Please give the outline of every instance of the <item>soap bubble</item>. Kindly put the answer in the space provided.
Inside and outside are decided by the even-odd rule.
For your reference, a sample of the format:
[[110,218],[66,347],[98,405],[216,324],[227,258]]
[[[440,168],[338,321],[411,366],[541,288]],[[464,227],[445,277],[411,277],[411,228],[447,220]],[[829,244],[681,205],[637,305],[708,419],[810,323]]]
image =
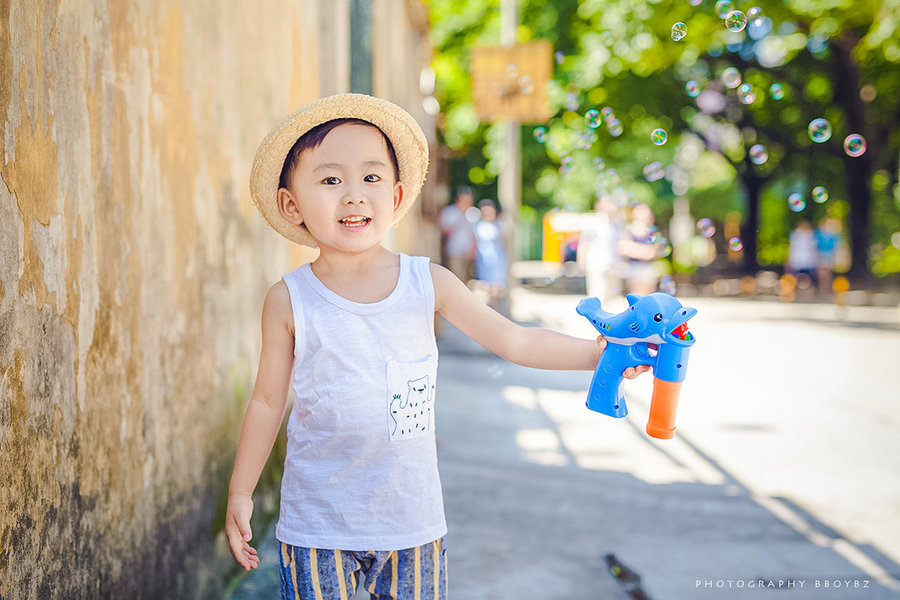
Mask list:
[[564,63],[565,59],[565,54],[561,51],[556,51],[554,55],[556,63],[560,65]]
[[533,134],[535,139],[538,143],[545,143],[547,140],[547,133],[546,128],[539,126],[533,130]]
[[601,171],[605,169],[605,163],[603,159],[603,158],[598,156],[594,158],[593,162],[595,167],[598,171]]
[[659,284],[659,291],[672,295],[676,294],[676,284],[673,278],[668,274],[661,276]]
[[729,67],[724,69],[720,76],[722,83],[727,87],[732,89],[738,87],[741,83],[742,79],[740,71],[734,67]]
[[812,199],[817,203],[823,203],[827,201],[829,197],[828,191],[825,187],[821,186],[817,186],[812,189]]
[[758,18],[762,15],[762,10],[759,6],[754,6],[746,11],[746,16],[748,20],[752,20]]
[[672,246],[670,242],[667,238],[663,237],[659,237],[655,242],[656,244],[658,257],[663,258],[669,256],[672,252]]
[[866,142],[863,136],[859,134],[854,133],[849,135],[844,139],[843,146],[846,154],[852,157],[858,157],[865,153],[867,148]]
[[615,118],[608,122],[608,129],[611,136],[617,137],[623,134],[623,128],[618,118]]
[[608,123],[615,118],[614,112],[612,108],[608,106],[601,108],[600,113],[604,121]]
[[766,16],[752,18],[747,28],[747,33],[750,38],[754,40],[759,40],[763,38],[773,30],[774,26],[773,20]]
[[600,117],[600,113],[595,109],[590,109],[585,114],[585,119],[586,123],[590,128],[595,129],[602,125],[602,121]]
[[687,26],[682,22],[677,22],[672,25],[671,32],[671,38],[675,41],[680,41],[686,36],[687,32]]
[[706,238],[711,238],[715,234],[716,230],[715,226],[710,218],[700,218],[697,223],[697,228],[701,235]]
[[770,97],[774,100],[780,100],[784,97],[784,93],[783,86],[779,83],[776,82],[771,84],[769,88],[769,93]]
[[743,245],[742,240],[738,237],[733,237],[729,239],[728,246],[730,250],[734,252],[738,252],[743,249]]
[[491,379],[496,379],[503,375],[503,371],[499,364],[493,362],[488,368],[488,374]]
[[727,17],[729,13],[733,11],[733,4],[731,0],[718,0],[715,4],[715,11],[718,16],[723,19]]
[[799,212],[803,211],[806,207],[806,201],[801,193],[796,192],[791,194],[788,198],[788,204],[791,211],[795,212]]
[[750,161],[754,164],[758,165],[763,164],[768,160],[768,154],[766,149],[764,145],[760,144],[756,144],[750,147],[748,152]]
[[652,182],[660,180],[665,176],[665,172],[660,162],[654,161],[644,166],[642,171],[647,181]]
[[808,134],[811,140],[816,143],[823,143],[830,139],[832,135],[832,130],[831,125],[825,118],[816,118],[809,123],[808,128]]
[[667,141],[667,132],[661,128],[656,128],[651,133],[651,140],[653,144],[659,146],[664,145]]
[[697,97],[700,93],[700,88],[698,83],[694,80],[690,80],[685,83],[685,92],[688,96],[693,98]]
[[704,0],[689,0],[692,7],[693,6],[698,6],[703,3],[701,2]]
[[579,103],[577,95],[573,93],[569,93],[566,98],[565,106],[568,110],[573,111],[577,110],[579,106]]
[[728,13],[725,18],[725,24],[728,29],[733,32],[738,32],[743,31],[747,24],[747,16],[741,10],[735,10]]
[[752,104],[756,98],[756,94],[751,84],[747,83],[744,83],[740,85],[738,92],[738,97],[740,102],[747,105]]

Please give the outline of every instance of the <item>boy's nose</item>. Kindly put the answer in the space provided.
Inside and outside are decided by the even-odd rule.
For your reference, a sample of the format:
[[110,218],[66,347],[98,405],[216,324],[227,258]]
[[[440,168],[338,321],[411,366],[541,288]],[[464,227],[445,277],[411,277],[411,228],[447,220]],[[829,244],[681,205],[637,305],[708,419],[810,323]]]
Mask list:
[[343,201],[346,204],[356,204],[361,203],[366,201],[365,195],[360,189],[356,188],[349,188],[344,196]]

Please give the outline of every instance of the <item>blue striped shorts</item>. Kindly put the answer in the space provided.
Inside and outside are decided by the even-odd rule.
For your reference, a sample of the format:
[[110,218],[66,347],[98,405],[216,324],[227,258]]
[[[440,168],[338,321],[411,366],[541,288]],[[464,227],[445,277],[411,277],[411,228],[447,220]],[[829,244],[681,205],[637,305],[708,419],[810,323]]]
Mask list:
[[353,600],[363,575],[365,578],[365,588],[374,600],[447,600],[447,581],[446,552],[442,538],[419,547],[395,551],[346,551],[298,547],[281,542],[280,549],[281,596],[283,600]]

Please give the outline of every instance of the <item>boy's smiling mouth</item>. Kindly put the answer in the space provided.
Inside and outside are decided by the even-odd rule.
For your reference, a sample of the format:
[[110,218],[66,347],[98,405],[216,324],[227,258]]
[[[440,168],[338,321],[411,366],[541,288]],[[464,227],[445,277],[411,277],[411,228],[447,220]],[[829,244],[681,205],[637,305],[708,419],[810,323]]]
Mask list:
[[367,224],[371,221],[371,218],[363,216],[357,215],[350,216],[340,219],[339,222],[343,225],[350,227],[359,227],[363,226]]

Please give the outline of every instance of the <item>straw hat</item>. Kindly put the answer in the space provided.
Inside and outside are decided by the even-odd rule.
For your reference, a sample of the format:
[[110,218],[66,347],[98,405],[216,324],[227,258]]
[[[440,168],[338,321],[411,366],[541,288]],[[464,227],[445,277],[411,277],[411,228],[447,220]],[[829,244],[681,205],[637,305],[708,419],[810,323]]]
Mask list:
[[326,97],[303,105],[283,119],[261,142],[253,163],[250,178],[250,192],[255,204],[270,225],[279,233],[291,241],[315,247],[316,243],[305,228],[293,225],[281,217],[276,201],[280,175],[288,153],[298,138],[317,125],[339,118],[356,118],[372,123],[382,130],[393,145],[398,163],[400,180],[404,185],[403,200],[395,215],[394,225],[402,218],[419,195],[428,166],[428,145],[424,132],[412,116],[397,105],[381,99],[362,94],[349,93]]

